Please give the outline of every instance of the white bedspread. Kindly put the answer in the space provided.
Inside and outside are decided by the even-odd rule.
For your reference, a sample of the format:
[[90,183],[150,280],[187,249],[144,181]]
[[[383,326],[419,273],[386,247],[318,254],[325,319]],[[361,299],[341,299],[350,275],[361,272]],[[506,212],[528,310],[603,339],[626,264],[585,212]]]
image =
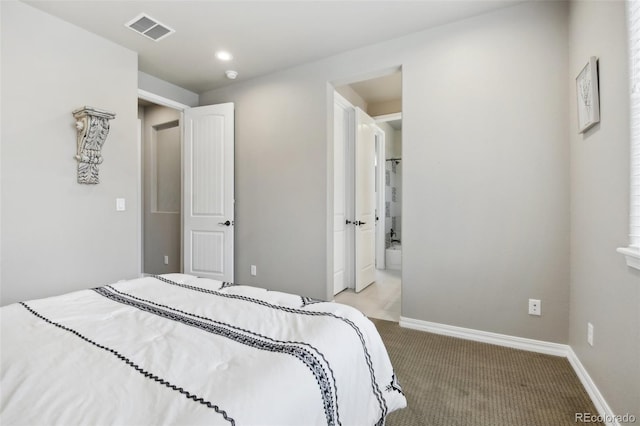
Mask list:
[[199,424],[216,425],[383,425],[386,414],[407,404],[393,372],[387,353],[373,324],[357,310],[342,304],[319,302],[298,296],[245,286],[233,286],[217,281],[179,274],[169,274],[158,278],[148,277],[55,297],[10,305],[0,309],[1,334],[0,424],[121,425]]

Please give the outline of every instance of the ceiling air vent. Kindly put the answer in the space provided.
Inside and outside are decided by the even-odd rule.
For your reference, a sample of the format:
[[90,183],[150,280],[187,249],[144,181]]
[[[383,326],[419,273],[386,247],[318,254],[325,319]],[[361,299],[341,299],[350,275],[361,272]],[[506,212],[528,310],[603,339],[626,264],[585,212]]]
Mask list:
[[146,14],[142,13],[130,21],[125,24],[125,26],[155,41],[158,41],[174,33],[175,31]]

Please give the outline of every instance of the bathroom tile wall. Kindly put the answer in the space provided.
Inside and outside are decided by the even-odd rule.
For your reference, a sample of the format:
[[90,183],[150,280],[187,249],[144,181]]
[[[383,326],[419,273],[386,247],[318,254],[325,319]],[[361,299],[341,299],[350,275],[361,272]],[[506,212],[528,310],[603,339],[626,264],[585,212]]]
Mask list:
[[401,242],[401,175],[402,165],[401,160],[387,160],[385,163],[385,245],[387,248],[391,246],[392,240]]

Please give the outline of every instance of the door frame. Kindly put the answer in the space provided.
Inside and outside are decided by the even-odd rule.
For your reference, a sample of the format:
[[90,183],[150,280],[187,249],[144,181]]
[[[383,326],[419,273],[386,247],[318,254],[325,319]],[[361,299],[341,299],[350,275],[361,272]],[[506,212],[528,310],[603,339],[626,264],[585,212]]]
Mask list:
[[[138,266],[138,272],[140,277],[144,276],[144,242],[143,202],[144,190],[143,183],[144,179],[143,152],[143,139],[142,135],[143,127],[141,125],[138,134],[137,160],[139,167],[138,177],[137,200],[136,207],[137,211],[138,223],[137,252],[139,257]],[[140,99],[180,111],[180,123],[183,123],[184,110],[192,107],[142,89],[138,89],[138,99]],[[184,201],[182,197],[182,172],[181,175],[181,212],[180,237],[181,253],[183,252],[182,219],[183,215],[182,208]],[[180,131],[180,140],[181,152],[183,148],[183,140],[182,131]],[[182,256],[180,256],[180,270],[183,271],[183,263]]]
[[[376,258],[376,265],[377,269],[386,269],[386,240],[385,242],[386,232],[385,191],[383,188],[382,195],[382,200],[378,200],[381,207],[380,221],[379,223],[382,228],[382,233],[381,238],[376,240],[376,253],[381,255],[382,262],[380,264]],[[386,114],[373,117],[376,123],[384,123],[397,120],[402,120],[402,112],[398,112],[396,113]],[[382,185],[385,185],[386,155],[386,141],[385,139],[382,151],[382,159],[378,158],[378,162],[383,164],[381,178]],[[387,135],[381,130],[385,136]]]
[[385,197],[386,187],[385,183],[386,163],[386,134],[380,127],[376,126],[374,133],[376,138],[376,157],[377,167],[375,179],[376,181],[376,243],[376,257],[375,261],[376,269],[381,270],[386,269],[386,265],[385,252],[386,246],[385,242],[386,224]]

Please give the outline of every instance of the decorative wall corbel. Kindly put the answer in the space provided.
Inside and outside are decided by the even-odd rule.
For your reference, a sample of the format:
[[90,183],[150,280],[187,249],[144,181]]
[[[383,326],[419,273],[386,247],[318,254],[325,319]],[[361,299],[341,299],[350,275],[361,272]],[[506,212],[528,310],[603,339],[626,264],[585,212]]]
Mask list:
[[93,184],[99,183],[99,172],[98,165],[102,163],[101,149],[105,142],[109,132],[110,127],[109,120],[114,119],[116,114],[107,111],[87,106],[73,110],[72,115],[76,118],[77,140],[77,153],[75,156],[78,162],[77,179],[78,183]]

